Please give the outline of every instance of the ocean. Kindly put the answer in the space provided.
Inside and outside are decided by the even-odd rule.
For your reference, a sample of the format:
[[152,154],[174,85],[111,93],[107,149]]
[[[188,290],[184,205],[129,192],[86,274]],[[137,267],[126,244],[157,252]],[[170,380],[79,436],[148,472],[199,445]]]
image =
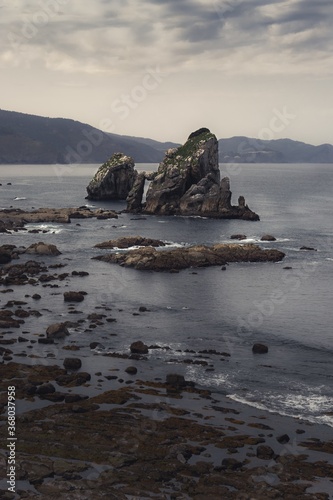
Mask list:
[[[28,229],[43,229],[43,233],[20,232],[0,235],[1,243],[25,247],[38,241],[55,244],[63,254],[55,259],[67,265],[63,272],[78,270],[89,271],[89,276],[75,282],[59,282],[59,288],[26,286],[14,288],[13,294],[0,296],[1,309],[8,300],[25,300],[26,296],[38,292],[43,296],[37,305],[43,315],[39,318],[28,318],[24,326],[26,338],[33,340],[29,350],[18,343],[11,346],[14,361],[29,363],[49,362],[49,358],[63,359],[67,353],[59,346],[42,346],[34,341],[53,322],[84,319],[88,313],[104,310],[110,311],[117,322],[103,324],[91,331],[86,324],[71,330],[70,343],[80,346],[79,356],[83,359],[83,368],[101,370],[116,361],[103,355],[109,352],[127,352],[132,341],[141,340],[150,345],[158,345],[165,349],[151,349],[143,370],[150,372],[150,377],[161,378],[171,371],[184,374],[186,379],[237,401],[269,411],[300,418],[312,422],[333,426],[333,285],[333,165],[297,164],[240,164],[235,169],[221,164],[221,174],[229,176],[235,205],[239,195],[244,195],[249,207],[260,216],[261,221],[220,220],[191,217],[136,216],[123,213],[117,219],[105,220],[87,219],[73,220],[71,224],[29,224]],[[240,233],[247,235],[245,242],[255,242],[266,248],[277,248],[287,254],[283,262],[229,264],[225,272],[218,267],[184,270],[177,274],[146,272],[123,268],[90,259],[106,251],[94,248],[95,244],[122,236],[137,235],[162,239],[171,247],[202,243],[207,244],[230,242],[230,235]],[[87,186],[99,165],[68,165],[12,166],[1,165],[0,170],[0,208],[76,207],[84,206],[123,210],[126,202],[92,202],[85,199]],[[79,305],[75,314],[64,305],[62,292],[68,289],[87,290],[84,306]],[[264,355],[253,355],[251,346],[258,342],[266,344],[270,350]],[[276,237],[276,242],[261,242],[260,237],[266,233]],[[151,164],[139,164],[136,169],[152,171],[157,167]],[[88,348],[92,341],[100,342],[101,346],[93,352]],[[145,306],[149,311],[136,315],[140,306]],[[55,263],[54,258],[43,258],[47,264]],[[214,349],[218,354],[201,352]],[[304,245],[315,250],[300,250]],[[39,359],[27,355],[33,352]]]

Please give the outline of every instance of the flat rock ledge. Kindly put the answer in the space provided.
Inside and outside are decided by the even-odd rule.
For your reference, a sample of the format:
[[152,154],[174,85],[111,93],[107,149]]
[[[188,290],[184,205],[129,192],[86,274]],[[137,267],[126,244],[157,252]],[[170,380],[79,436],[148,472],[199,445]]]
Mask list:
[[0,210],[0,227],[4,233],[9,230],[22,229],[26,224],[33,223],[71,223],[71,219],[81,219],[94,218],[94,217],[102,219],[113,218],[118,218],[118,215],[115,211],[99,209],[93,210],[84,206],[76,208],[40,208],[36,210],[28,211],[17,209],[8,209]]
[[125,267],[132,267],[139,270],[168,271],[176,271],[192,267],[205,267],[221,265],[232,262],[276,262],[280,261],[284,258],[285,254],[279,250],[273,249],[262,249],[258,246],[253,244],[217,244],[211,247],[205,245],[165,250],[160,250],[150,247],[136,249],[123,253],[113,253],[94,257],[93,259],[111,263],[116,263]]
[[146,246],[155,247],[164,247],[165,243],[160,240],[150,238],[146,238],[139,236],[131,236],[129,237],[121,237],[117,239],[106,241],[95,245],[95,248],[108,249],[118,248],[119,249],[125,249],[136,246],[141,247],[148,247]]

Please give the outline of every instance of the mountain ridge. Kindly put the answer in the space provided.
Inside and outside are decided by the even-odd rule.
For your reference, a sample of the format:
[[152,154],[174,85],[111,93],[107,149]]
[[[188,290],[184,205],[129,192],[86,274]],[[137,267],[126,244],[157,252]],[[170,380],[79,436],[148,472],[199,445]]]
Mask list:
[[[51,118],[0,109],[0,164],[40,164],[103,163],[116,152],[121,152],[132,157],[136,163],[160,163],[163,159],[166,150],[180,145],[170,141],[162,142],[147,138],[122,135],[104,132],[88,124],[65,118]],[[262,140],[241,136],[234,136],[229,138],[219,139],[219,162],[224,163],[333,163],[333,147],[330,143],[317,146],[290,139]]]

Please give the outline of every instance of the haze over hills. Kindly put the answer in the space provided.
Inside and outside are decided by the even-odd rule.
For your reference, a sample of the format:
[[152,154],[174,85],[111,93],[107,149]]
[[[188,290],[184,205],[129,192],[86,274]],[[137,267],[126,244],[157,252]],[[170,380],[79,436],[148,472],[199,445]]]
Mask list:
[[[164,153],[168,149],[179,145],[172,142],[161,142],[146,138],[128,136],[106,133],[87,124],[69,119],[44,117],[9,111],[0,110],[0,164],[33,164],[104,163],[114,152],[121,152],[133,157],[135,163],[159,163],[164,157]],[[219,158],[221,163],[333,163],[333,146],[329,144],[314,146],[301,142],[288,139],[268,140],[261,140],[239,136],[219,140]]]

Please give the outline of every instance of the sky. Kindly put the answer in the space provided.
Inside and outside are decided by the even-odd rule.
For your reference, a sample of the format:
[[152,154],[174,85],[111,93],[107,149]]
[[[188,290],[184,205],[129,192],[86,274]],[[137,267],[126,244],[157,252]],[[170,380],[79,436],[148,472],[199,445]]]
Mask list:
[[71,118],[117,134],[151,138],[162,141],[183,142],[191,132],[201,127],[208,127],[219,139],[240,135],[263,139],[289,138],[314,144],[333,143],[333,0],[114,0],[0,0],[0,108],[43,116]]

